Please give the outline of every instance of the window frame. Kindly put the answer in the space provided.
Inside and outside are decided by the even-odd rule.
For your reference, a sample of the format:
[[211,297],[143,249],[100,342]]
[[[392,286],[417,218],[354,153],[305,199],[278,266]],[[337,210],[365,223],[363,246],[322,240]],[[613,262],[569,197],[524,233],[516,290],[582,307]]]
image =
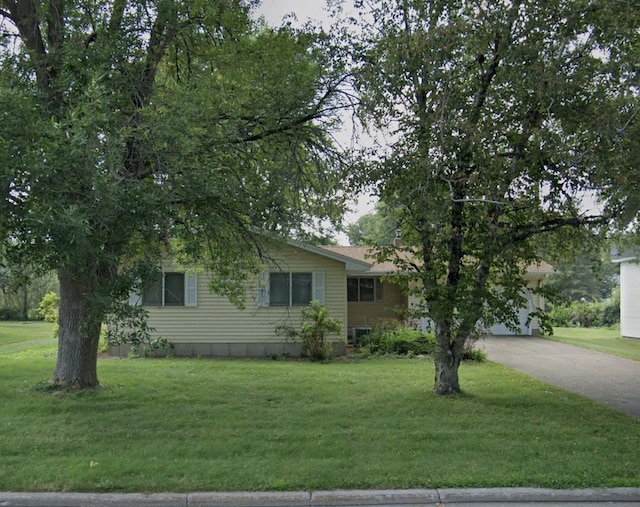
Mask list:
[[[304,307],[314,300],[318,300],[321,304],[325,304],[325,272],[305,271],[266,271],[261,274],[258,284],[257,305],[263,307],[283,308],[300,307]],[[309,296],[308,302],[305,296],[304,300],[296,300],[295,296],[294,285],[296,277],[304,277],[307,279],[302,282],[308,287],[305,294]],[[276,291],[272,284],[273,276],[274,275],[281,279],[286,278],[287,288],[283,291],[280,286]],[[274,294],[279,295],[278,302],[274,303]],[[285,291],[287,296],[283,299],[280,295]]]
[[[130,301],[131,304],[149,307],[164,308],[169,307],[180,308],[197,306],[197,273],[191,273],[172,271],[162,271],[159,275],[158,280],[155,280],[152,285],[138,295],[135,299],[131,296]],[[178,275],[182,275],[182,294],[173,292],[172,297],[167,298],[167,291],[171,289],[167,285],[167,276],[174,277]],[[145,300],[145,294],[156,290],[161,300],[155,299],[149,302]]]
[[[269,302],[268,306],[273,307],[303,307],[308,305],[313,299],[314,292],[313,281],[313,272],[283,272],[279,271],[269,273]],[[308,290],[305,286],[305,292],[308,292],[308,301],[306,297],[302,299],[296,298],[296,294],[295,285],[296,283],[308,286]],[[283,280],[286,285],[284,289],[280,287],[278,291],[274,290],[274,279],[276,276],[281,283]],[[277,292],[286,292],[286,302],[281,297],[275,303],[273,295]]]
[[[384,292],[383,283],[380,277],[370,276],[347,276],[347,303],[379,303],[384,301]],[[363,280],[371,280],[373,284],[373,299],[362,299]],[[350,282],[356,281],[357,294],[355,300],[353,297],[353,286],[350,287]]]

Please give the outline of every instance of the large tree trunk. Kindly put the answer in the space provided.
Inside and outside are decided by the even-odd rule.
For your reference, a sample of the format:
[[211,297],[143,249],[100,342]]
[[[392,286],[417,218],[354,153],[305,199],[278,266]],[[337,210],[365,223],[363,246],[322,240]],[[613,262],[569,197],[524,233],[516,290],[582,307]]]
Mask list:
[[99,384],[97,374],[97,357],[101,323],[92,313],[90,306],[91,286],[67,271],[60,271],[59,274],[60,288],[59,323],[60,328],[59,335],[57,363],[53,383],[64,388],[80,389],[97,387]]
[[435,365],[435,378],[434,393],[440,395],[446,395],[457,394],[461,392],[458,373],[464,347],[464,343],[461,344],[456,341],[452,341],[448,335],[437,335],[436,342]]

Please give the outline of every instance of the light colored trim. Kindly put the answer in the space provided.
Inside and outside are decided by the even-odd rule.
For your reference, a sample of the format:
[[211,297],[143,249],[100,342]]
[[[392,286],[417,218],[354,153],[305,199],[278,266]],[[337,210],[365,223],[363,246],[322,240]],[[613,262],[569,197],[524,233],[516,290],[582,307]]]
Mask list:
[[319,301],[323,306],[325,303],[325,272],[312,272],[312,292],[313,296],[312,299]]
[[260,273],[258,281],[257,298],[257,305],[260,307],[268,307],[269,305],[270,294],[269,293],[269,283],[270,283],[268,271],[264,271]]
[[634,262],[639,263],[639,259],[637,257],[633,256],[629,256],[627,257],[623,257],[610,260],[613,263]]
[[197,307],[197,273],[190,274],[186,272],[184,276],[185,296],[185,307]]

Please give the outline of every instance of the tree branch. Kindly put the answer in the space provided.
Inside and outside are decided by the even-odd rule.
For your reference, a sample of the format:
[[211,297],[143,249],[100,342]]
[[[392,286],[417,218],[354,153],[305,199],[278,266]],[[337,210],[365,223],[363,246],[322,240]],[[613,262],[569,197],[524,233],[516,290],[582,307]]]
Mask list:
[[[277,126],[273,128],[264,130],[264,131],[247,136],[233,142],[233,144],[239,144],[256,141],[278,134],[285,132],[309,122],[321,118],[326,112],[342,109],[341,107],[323,107],[325,103],[329,101],[333,94],[338,92],[338,86],[348,78],[345,76],[332,85],[328,87],[326,91],[309,113]],[[343,106],[346,108],[351,106]]]
[[34,0],[21,0],[11,1],[5,0],[5,4],[9,11],[8,17],[14,22],[31,58],[33,62],[37,82],[40,88],[51,95],[51,82],[53,78],[54,69],[50,68],[47,61],[47,52],[40,28],[38,17],[38,7]]
[[64,19],[64,0],[50,0],[47,15],[47,38],[49,45],[49,51],[60,51],[63,39]]
[[112,9],[108,27],[109,35],[114,36],[119,32],[120,32],[126,6],[127,2],[126,0],[115,0]]
[[514,243],[526,240],[539,235],[553,232],[564,227],[572,227],[576,228],[587,225],[593,226],[605,224],[608,220],[608,216],[595,216],[563,218],[556,218],[534,224],[530,224],[519,227],[511,228],[511,236]]

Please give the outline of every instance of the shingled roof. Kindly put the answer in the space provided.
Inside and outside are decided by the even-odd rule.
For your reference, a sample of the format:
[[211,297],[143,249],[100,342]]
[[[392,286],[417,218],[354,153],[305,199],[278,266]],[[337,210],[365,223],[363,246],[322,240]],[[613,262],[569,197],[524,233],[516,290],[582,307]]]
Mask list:
[[[381,275],[396,272],[397,268],[392,261],[378,262],[371,257],[374,248],[370,246],[349,246],[327,245],[321,247],[322,248],[330,251],[345,257],[349,257],[355,260],[371,264],[371,268],[369,269],[369,273]],[[529,266],[528,271],[531,274],[550,274],[554,272],[553,266],[545,262],[540,263]]]

